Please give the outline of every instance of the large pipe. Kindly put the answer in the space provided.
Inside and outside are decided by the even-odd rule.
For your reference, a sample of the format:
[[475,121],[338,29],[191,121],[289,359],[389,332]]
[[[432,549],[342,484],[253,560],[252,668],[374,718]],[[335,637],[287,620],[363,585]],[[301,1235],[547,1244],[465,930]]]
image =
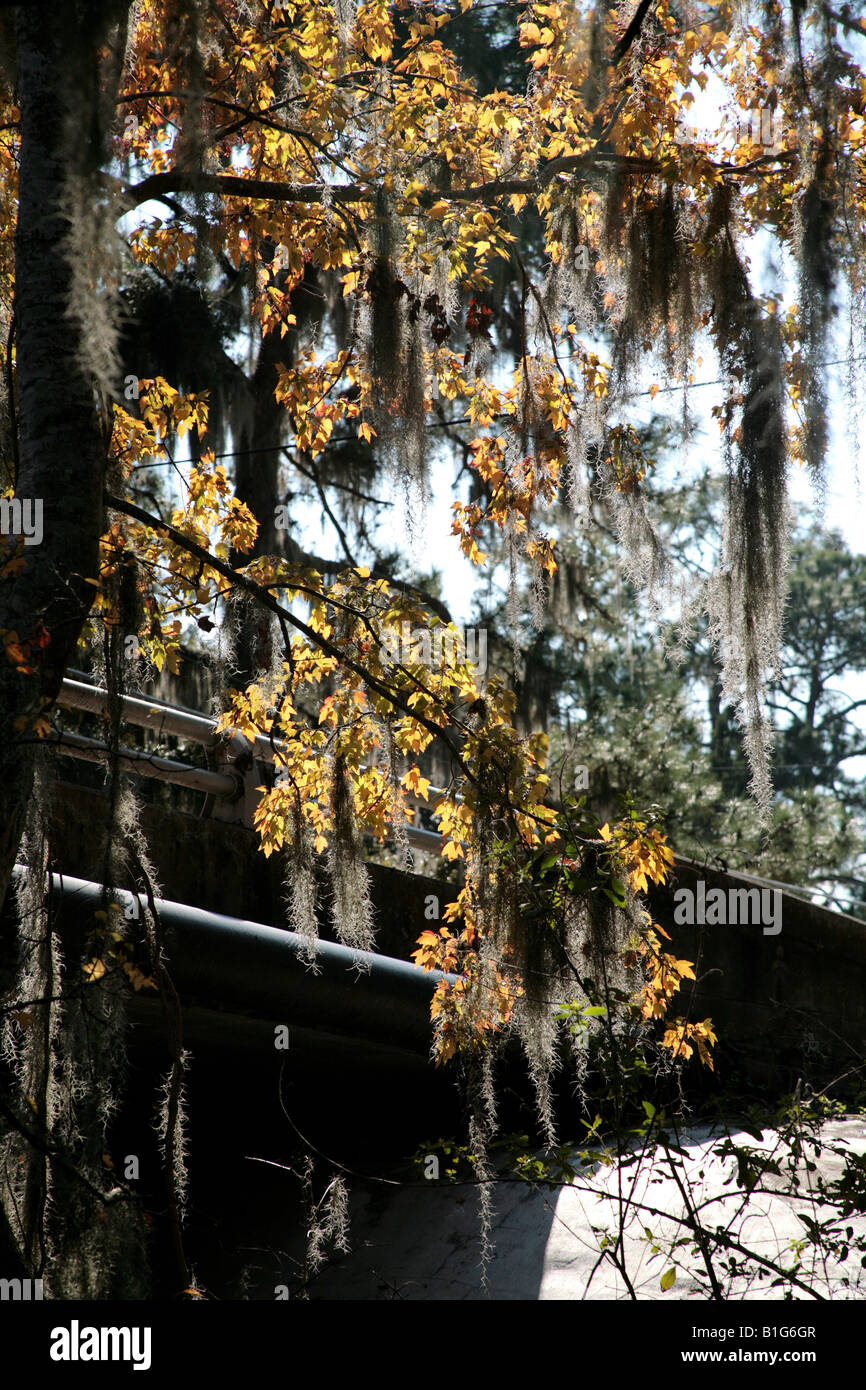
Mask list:
[[[155,901],[165,938],[166,961],[173,981],[184,1002],[288,1025],[342,1034],[348,1039],[361,1037],[428,1053],[433,1039],[429,1011],[432,994],[440,980],[456,978],[437,971],[425,972],[407,962],[320,940],[315,957],[317,974],[304,964],[305,942],[293,932],[206,911],[177,902]],[[103,887],[98,883],[52,873],[52,892],[63,906],[57,928],[62,936],[85,924],[69,922],[67,913],[87,914],[103,905]],[[114,890],[110,898],[132,912],[141,913],[144,900],[127,891]],[[28,874],[26,866],[15,866],[15,877]]]

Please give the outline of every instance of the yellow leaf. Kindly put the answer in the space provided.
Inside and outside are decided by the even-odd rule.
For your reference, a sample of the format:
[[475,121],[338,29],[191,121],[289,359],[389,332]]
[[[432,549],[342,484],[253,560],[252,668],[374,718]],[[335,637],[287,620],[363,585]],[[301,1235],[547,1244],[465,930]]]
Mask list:
[[404,786],[409,790],[414,792],[424,800],[428,800],[430,781],[422,776],[418,768],[414,767],[402,777],[402,781]]

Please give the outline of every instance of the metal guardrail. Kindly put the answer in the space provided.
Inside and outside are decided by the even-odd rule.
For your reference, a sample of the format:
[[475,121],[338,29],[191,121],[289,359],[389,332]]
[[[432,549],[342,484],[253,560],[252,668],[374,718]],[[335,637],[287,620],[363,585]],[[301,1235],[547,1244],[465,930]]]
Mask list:
[[[121,721],[156,733],[197,742],[222,764],[221,770],[199,769],[175,759],[168,759],[127,747],[117,750],[121,766],[131,773],[207,793],[215,798],[218,819],[235,819],[252,827],[252,814],[259,797],[257,789],[262,779],[255,762],[273,764],[283,744],[259,734],[252,744],[240,734],[219,734],[214,719],[143,696],[125,695],[120,698]],[[101,715],[109,708],[109,691],[84,681],[65,678],[57,702],[64,707]],[[48,739],[62,754],[97,764],[110,752],[107,742],[64,731]],[[409,845],[437,854],[442,843],[439,833],[416,826],[405,827]],[[424,804],[414,798],[411,803],[417,812]]]
[[[175,759],[165,758],[136,749],[119,748],[120,766],[134,774],[182,786],[213,796],[216,817],[235,820],[251,826],[262,776],[255,763],[273,763],[283,744],[259,734],[251,745],[241,734],[218,734],[215,720],[156,698],[126,695],[120,699],[122,721],[153,732],[197,742],[222,764],[219,770],[200,769]],[[110,692],[85,681],[65,678],[57,702],[65,707],[99,715],[107,711]],[[99,764],[109,751],[108,743],[67,731],[48,737],[61,754]],[[415,826],[405,827],[409,845],[438,855],[442,838],[438,832]],[[736,877],[763,887],[773,887],[811,903],[808,889],[736,870],[729,870]],[[416,812],[430,809],[429,805],[416,798],[408,799]],[[701,867],[696,861],[677,855],[678,861],[697,870]],[[432,795],[442,795],[439,789],[431,788]]]
[[[211,771],[135,749],[120,747],[117,751],[118,762],[122,769],[137,775],[182,786],[214,796],[220,800],[237,801],[244,793],[243,777],[236,773]],[[89,738],[70,731],[48,735],[45,741],[57,747],[59,751],[77,759],[100,764],[109,751],[109,745],[103,741]]]
[[[148,701],[146,697],[122,696],[120,703],[124,722],[159,733],[188,738],[208,748],[214,748],[218,741],[214,722],[205,716]],[[107,709],[108,691],[84,682],[65,678],[62,684],[59,701],[63,706],[101,715]]]

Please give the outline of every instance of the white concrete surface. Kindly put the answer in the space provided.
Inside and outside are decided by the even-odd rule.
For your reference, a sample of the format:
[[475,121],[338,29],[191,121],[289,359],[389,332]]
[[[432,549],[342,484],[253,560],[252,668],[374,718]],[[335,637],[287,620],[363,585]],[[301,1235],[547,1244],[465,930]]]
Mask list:
[[[844,1154],[866,1155],[866,1123],[858,1115],[825,1123],[821,1132],[824,1151],[817,1161],[808,1143],[797,1161],[773,1132],[765,1131],[762,1142],[743,1132],[732,1136],[733,1142],[776,1160],[781,1173],[765,1176],[751,1196],[737,1183],[737,1159],[717,1155],[721,1139],[696,1126],[682,1136],[683,1157],[672,1156],[676,1170],[662,1151],[595,1168],[569,1187],[543,1193],[514,1182],[498,1185],[494,1194],[493,1249],[484,1290],[481,1272],[477,1189],[443,1183],[373,1190],[353,1183],[351,1255],[324,1272],[310,1293],[315,1299],[618,1300],[633,1296],[610,1254],[616,1255],[638,1300],[707,1299],[709,1285],[705,1264],[690,1235],[681,1183],[701,1212],[704,1226],[721,1230],[756,1254],[794,1269],[796,1256],[790,1247],[807,1233],[798,1212],[823,1222],[835,1214],[817,1200],[819,1176],[829,1183],[845,1172]],[[866,1272],[856,1249],[840,1264],[810,1245],[801,1255],[797,1276],[806,1287],[792,1290],[794,1298],[809,1298],[811,1288],[835,1299],[866,1298]],[[782,1299],[786,1288],[773,1285],[773,1273],[760,1277],[758,1263],[725,1271],[725,1258],[717,1255],[714,1262],[726,1300]],[[866,1237],[866,1217],[855,1215],[834,1223],[836,1230]],[[663,1292],[660,1277],[673,1267],[676,1271],[674,1286]],[[733,1250],[729,1254],[742,1266],[743,1253]],[[671,1252],[672,1241],[684,1240]]]

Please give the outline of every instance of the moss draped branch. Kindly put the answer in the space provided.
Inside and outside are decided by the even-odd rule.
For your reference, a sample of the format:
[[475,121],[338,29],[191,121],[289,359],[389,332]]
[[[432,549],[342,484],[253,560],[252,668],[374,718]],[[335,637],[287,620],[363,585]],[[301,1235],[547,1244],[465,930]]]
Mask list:
[[[133,184],[121,184],[121,200],[127,212],[150,200],[174,193],[209,193],[223,197],[234,197],[288,204],[315,204],[325,201],[338,204],[375,203],[380,189],[373,183],[333,184],[294,184],[252,177],[201,173],[182,170],[170,170],[151,175]],[[589,172],[602,166],[643,174],[663,174],[669,166],[662,160],[621,155],[611,151],[594,150],[584,155],[566,156],[544,162],[534,178],[500,179],[464,188],[425,189],[416,196],[422,208],[431,206],[441,198],[460,203],[491,202],[516,194],[533,196],[559,174]],[[767,163],[788,162],[797,157],[795,151],[784,151],[777,154],[761,156],[744,165],[707,160],[708,165],[726,177],[755,172]]]
[[[165,534],[175,544],[224,577],[233,585],[248,594],[282,621],[293,627],[320,650],[362,679],[370,688],[420,725],[435,738],[442,739],[466,777],[475,785],[476,780],[463,759],[459,749],[449,736],[447,730],[408,705],[394,688],[382,681],[275,599],[269,590],[212,554],[208,550],[167,522],[132,503],[106,492],[104,498],[106,506]],[[420,689],[427,689],[417,682]]]

